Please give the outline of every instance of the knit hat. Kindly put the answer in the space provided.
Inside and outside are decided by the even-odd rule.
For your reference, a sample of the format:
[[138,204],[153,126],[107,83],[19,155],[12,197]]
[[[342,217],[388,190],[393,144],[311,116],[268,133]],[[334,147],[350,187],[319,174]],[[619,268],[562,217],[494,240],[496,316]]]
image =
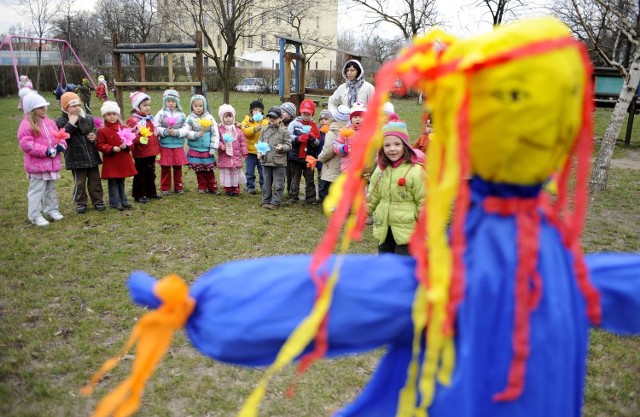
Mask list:
[[308,99],[306,99],[301,102],[299,111],[300,113],[305,112],[309,113],[314,116],[316,106],[314,102]]
[[340,105],[333,111],[332,116],[334,120],[339,121],[346,122],[350,120],[350,112],[349,108],[345,105]]
[[395,113],[395,109],[394,105],[390,102],[388,102],[388,101],[384,103],[382,107],[383,112],[390,116],[391,113]]
[[101,108],[101,112],[102,116],[103,116],[108,113],[115,113],[119,115],[121,114],[120,109],[117,103],[113,101],[107,101],[105,102],[104,102]]
[[28,80],[28,76],[26,75],[22,75],[19,77],[20,81],[25,82]]
[[194,101],[199,100],[203,101],[204,110],[203,114],[205,114],[208,112],[207,105],[208,107],[206,98],[202,95],[198,94],[195,94],[191,97],[190,102],[190,111],[193,112],[193,105]]
[[257,99],[253,101],[252,101],[249,106],[249,111],[250,111],[255,108],[259,108],[263,110],[261,111],[264,111],[264,105],[261,99]]
[[99,75],[98,77],[98,81],[100,82],[105,81],[105,79],[104,75]]
[[282,110],[277,106],[272,106],[269,110],[267,114],[267,117],[281,118],[282,116]]
[[22,104],[24,113],[26,114],[31,112],[35,109],[51,105],[43,97],[34,91],[30,91],[27,95],[24,96]]
[[280,105],[280,107],[282,111],[288,113],[293,119],[296,115],[296,107],[294,103],[290,102],[285,102]]
[[79,97],[76,93],[71,92],[67,92],[62,95],[60,99],[60,103],[62,111],[67,112],[68,107],[82,103]]
[[331,112],[329,110],[325,109],[321,111],[319,115],[319,119],[324,119],[322,118],[330,119],[333,117]]
[[139,107],[142,102],[146,100],[150,100],[150,96],[145,93],[141,91],[135,91],[137,92],[132,92],[130,95],[130,100],[131,106],[133,110],[140,111]]
[[406,123],[400,120],[398,115],[394,113],[389,115],[387,124],[383,126],[382,131],[384,137],[391,136],[395,136],[400,138],[404,141],[410,146],[409,140],[409,135],[407,129]]
[[234,108],[234,107],[229,104],[222,104],[219,108],[218,113],[219,119],[222,124],[224,124],[223,118],[224,114],[229,113],[233,114],[234,122],[236,117],[236,112]]
[[179,94],[176,90],[170,89],[164,91],[163,96],[163,109],[164,107],[165,109],[167,100],[173,100],[176,102],[177,108],[181,111],[182,111]]
[[355,102],[352,106],[350,110],[350,115],[349,117],[351,118],[355,116],[363,116],[366,111],[367,110],[365,105],[361,102]]
[[[420,162],[424,162],[424,155],[421,151],[414,149],[411,145],[406,123],[400,120],[398,115],[395,113],[391,113],[388,117],[387,125],[386,123],[382,129],[383,138],[390,136],[394,136],[400,138],[403,142],[405,149],[409,151],[412,163]],[[384,169],[382,162],[383,147],[382,146],[378,154],[378,166]]]

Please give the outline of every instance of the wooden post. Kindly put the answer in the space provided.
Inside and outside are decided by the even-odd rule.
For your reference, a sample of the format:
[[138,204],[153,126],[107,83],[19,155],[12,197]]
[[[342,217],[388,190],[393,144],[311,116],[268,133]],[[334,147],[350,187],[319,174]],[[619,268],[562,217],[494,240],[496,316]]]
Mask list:
[[636,109],[637,97],[638,96],[634,95],[631,102],[629,107],[628,112],[629,113],[624,142],[626,146],[630,146],[631,137]]
[[168,78],[169,82],[173,82],[174,81],[173,66],[173,53],[169,52],[171,53],[166,54],[168,55]]
[[[146,56],[143,52],[139,55],[140,63],[140,70],[141,82],[145,82],[146,80]],[[140,88],[141,91],[146,92],[146,86],[144,86]]]
[[197,79],[201,81],[200,87],[196,87],[196,93],[203,94],[203,90],[202,83],[204,81],[203,56],[202,49],[203,51],[203,36],[201,31],[197,31],[195,39],[196,41],[196,46],[198,50],[196,53],[195,74]]
[[[118,81],[122,81],[122,73],[121,58],[120,53],[112,52],[112,56],[115,73],[114,77],[115,77],[114,83],[117,83]],[[116,101],[121,109],[123,108],[122,92],[121,89],[116,86],[115,91]],[[114,51],[118,43],[117,33],[113,31],[112,36],[112,45]]]
[[285,53],[284,56],[285,65],[284,66],[284,87],[283,94],[284,96],[287,92],[288,93],[292,96],[292,95],[290,91],[292,72],[291,67],[292,58],[290,53]]

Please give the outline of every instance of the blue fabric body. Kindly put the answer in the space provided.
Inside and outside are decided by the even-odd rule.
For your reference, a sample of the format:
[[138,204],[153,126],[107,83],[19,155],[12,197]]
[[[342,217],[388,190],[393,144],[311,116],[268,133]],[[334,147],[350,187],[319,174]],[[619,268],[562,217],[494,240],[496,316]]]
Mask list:
[[[488,195],[535,197],[540,187],[519,187],[492,184],[473,179],[473,202],[467,220],[466,283],[465,297],[459,308],[456,326],[456,365],[450,387],[438,386],[435,399],[429,410],[430,417],[578,417],[581,413],[589,324],[585,315],[585,302],[576,285],[571,254],[565,248],[557,231],[543,218],[540,233],[539,271],[543,281],[541,302],[531,314],[530,354],[528,359],[524,392],[516,401],[495,403],[491,397],[505,388],[512,357],[512,343],[515,269],[517,264],[515,219],[486,213],[480,203]],[[189,338],[202,353],[223,362],[253,366],[270,364],[293,329],[310,311],[316,291],[308,273],[310,256],[282,256],[227,263],[210,270],[196,281],[189,292],[198,303],[186,326]],[[349,255],[345,259],[329,317],[329,356],[363,352],[387,344],[388,349],[370,382],[354,402],[334,415],[342,417],[395,417],[398,393],[405,382],[412,336],[411,307],[416,286],[413,258],[394,255]],[[624,334],[640,334],[640,255],[598,254],[586,256],[592,281],[601,292],[603,315],[602,328]],[[135,302],[154,307],[160,303],[151,291],[155,280],[140,271],[130,277],[129,287]]]

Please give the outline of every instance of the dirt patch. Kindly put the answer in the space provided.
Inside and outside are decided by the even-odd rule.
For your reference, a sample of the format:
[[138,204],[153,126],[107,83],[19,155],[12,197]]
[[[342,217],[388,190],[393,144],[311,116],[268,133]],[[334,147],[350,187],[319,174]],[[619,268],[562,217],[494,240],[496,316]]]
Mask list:
[[626,153],[625,158],[611,159],[611,165],[618,168],[633,169],[640,170],[640,150],[631,150]]

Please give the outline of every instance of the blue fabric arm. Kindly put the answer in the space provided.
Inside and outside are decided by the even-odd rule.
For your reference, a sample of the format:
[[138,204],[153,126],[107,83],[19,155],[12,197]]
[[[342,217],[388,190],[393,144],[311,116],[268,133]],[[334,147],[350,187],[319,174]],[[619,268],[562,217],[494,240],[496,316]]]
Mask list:
[[590,271],[590,279],[600,292],[603,315],[601,325],[602,329],[612,332],[625,335],[640,334],[640,282],[640,254],[599,253],[586,255],[585,259]]
[[156,308],[160,306],[161,302],[155,295],[153,289],[157,279],[146,273],[141,271],[136,271],[131,273],[127,282],[127,287],[129,291],[131,298],[138,304],[152,308]]

